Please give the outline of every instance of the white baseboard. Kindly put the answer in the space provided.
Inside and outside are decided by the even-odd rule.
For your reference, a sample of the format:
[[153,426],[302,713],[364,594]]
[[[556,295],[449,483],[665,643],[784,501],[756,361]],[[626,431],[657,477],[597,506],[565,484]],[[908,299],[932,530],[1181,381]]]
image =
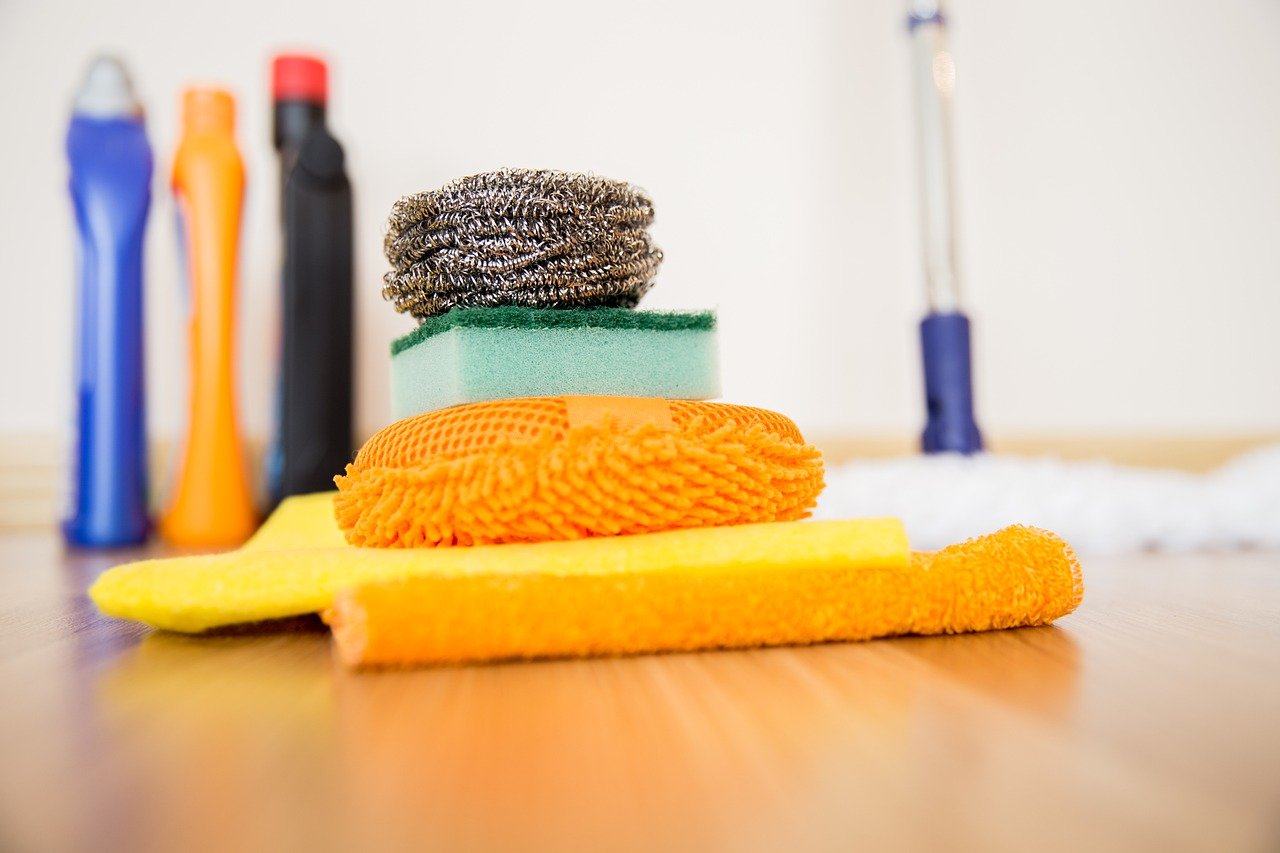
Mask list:
[[[1106,435],[1070,437],[1030,436],[992,439],[992,450],[1025,455],[1053,455],[1068,459],[1107,459],[1120,464],[1167,467],[1191,471],[1205,471],[1244,451],[1267,444],[1280,442],[1280,434],[1256,434],[1252,435],[1155,437]],[[52,528],[62,513],[66,493],[65,464],[66,445],[55,437],[42,435],[0,434],[0,530],[46,530]],[[916,453],[915,437],[827,435],[814,437],[814,441],[823,451],[830,465],[856,458],[880,458]],[[150,457],[154,496],[162,496],[172,462],[169,442],[156,442]],[[250,446],[251,470],[261,471],[262,446]]]

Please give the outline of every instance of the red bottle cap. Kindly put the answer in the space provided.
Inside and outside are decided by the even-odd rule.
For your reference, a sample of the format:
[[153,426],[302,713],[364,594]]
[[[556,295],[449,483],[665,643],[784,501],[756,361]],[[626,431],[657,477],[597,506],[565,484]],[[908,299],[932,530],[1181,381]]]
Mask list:
[[273,97],[275,101],[300,100],[324,105],[327,100],[327,68],[323,61],[313,56],[294,54],[286,54],[275,57],[272,63],[272,83]]

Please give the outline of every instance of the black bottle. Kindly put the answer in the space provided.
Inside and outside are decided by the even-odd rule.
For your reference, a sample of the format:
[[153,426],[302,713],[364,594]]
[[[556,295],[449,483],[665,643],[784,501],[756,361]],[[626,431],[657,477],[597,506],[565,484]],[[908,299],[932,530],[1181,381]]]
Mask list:
[[268,462],[272,505],[289,495],[333,489],[333,477],[342,472],[353,451],[352,422],[353,299],[352,202],[342,148],[326,128],[327,72],[324,62],[309,56],[281,55],[273,60],[274,144],[280,156],[283,233],[283,283],[281,363],[275,443]]

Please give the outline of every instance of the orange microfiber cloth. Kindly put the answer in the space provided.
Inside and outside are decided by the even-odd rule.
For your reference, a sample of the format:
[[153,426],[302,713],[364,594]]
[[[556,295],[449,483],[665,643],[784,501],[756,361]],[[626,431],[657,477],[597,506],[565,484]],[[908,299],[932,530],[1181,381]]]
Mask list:
[[1079,564],[1069,546],[1051,532],[1016,526],[936,552],[913,554],[909,561],[852,561],[836,565],[803,562],[711,570],[650,564],[640,571],[611,572],[435,574],[363,585],[339,593],[328,613],[340,659],[352,666],[438,664],[525,658],[603,655],[860,640],[891,635],[954,633],[1044,624],[1074,611],[1083,593]]
[[395,548],[540,542],[807,518],[824,483],[821,455],[785,416],[761,409],[726,404],[652,398],[563,396],[501,400],[458,406],[403,419],[374,434],[336,482],[340,492],[335,501],[336,518],[349,543],[357,546]]

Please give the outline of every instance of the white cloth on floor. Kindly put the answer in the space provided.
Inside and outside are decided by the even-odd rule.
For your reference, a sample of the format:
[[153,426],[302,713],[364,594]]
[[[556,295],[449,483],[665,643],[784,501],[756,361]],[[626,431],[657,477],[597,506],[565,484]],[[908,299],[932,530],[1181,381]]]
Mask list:
[[1250,547],[1280,548],[1280,444],[1251,451],[1207,474],[1122,466],[1104,462],[1076,462],[985,453],[969,457],[949,454],[860,461],[830,467],[815,518],[893,516],[902,517],[914,548],[932,550],[1016,523],[1040,526],[1061,534],[1079,553],[1100,554],[1150,549],[1180,551]]

